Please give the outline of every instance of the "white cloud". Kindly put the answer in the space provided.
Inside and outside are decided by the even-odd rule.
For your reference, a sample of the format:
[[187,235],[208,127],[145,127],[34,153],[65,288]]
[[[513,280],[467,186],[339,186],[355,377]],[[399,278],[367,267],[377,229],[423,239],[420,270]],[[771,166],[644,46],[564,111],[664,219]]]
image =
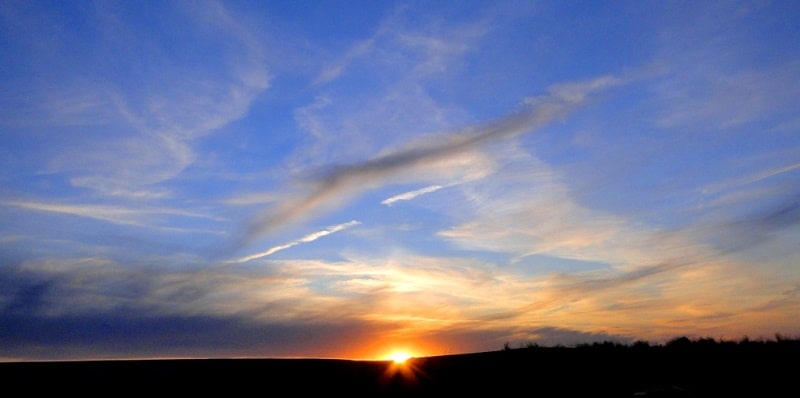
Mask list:
[[381,204],[389,206],[398,201],[404,201],[413,199],[421,195],[434,192],[444,187],[436,184],[416,190],[407,192],[393,196],[382,201]]
[[360,222],[354,220],[349,222],[344,223],[329,227],[323,230],[309,234],[301,238],[282,245],[275,246],[265,251],[243,257],[233,261],[233,262],[238,263],[246,262],[271,255],[279,251],[287,249],[303,243],[311,242],[328,235],[351,227],[360,224]]

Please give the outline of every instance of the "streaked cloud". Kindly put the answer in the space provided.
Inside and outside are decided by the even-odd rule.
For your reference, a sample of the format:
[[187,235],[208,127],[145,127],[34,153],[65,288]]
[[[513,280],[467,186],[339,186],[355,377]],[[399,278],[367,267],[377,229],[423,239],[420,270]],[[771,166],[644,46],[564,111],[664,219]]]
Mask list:
[[271,203],[276,201],[277,199],[275,194],[270,192],[251,192],[232,197],[222,201],[227,204],[236,205],[261,205]]
[[[104,195],[143,198],[142,193],[158,191],[153,185],[175,178],[198,159],[195,148],[196,141],[244,115],[255,97],[268,88],[270,80],[259,39],[219,2],[205,2],[201,4],[161,5],[159,11],[181,25],[185,37],[204,38],[206,51],[215,50],[218,56],[205,58],[190,69],[183,66],[194,56],[190,53],[168,50],[178,39],[159,40],[146,33],[150,29],[169,31],[162,23],[143,27],[134,19],[121,16],[113,3],[102,4],[85,21],[87,28],[98,32],[78,46],[95,48],[90,52],[74,52],[73,34],[77,34],[70,24],[60,21],[57,13],[34,8],[43,20],[25,27],[15,24],[15,28],[34,37],[42,34],[46,24],[64,26],[64,33],[47,38],[52,53],[32,51],[39,64],[48,64],[56,56],[64,71],[56,77],[45,74],[33,84],[7,86],[11,99],[18,98],[23,102],[5,102],[6,112],[28,115],[28,123],[70,126],[76,130],[58,152],[53,153],[42,166],[48,173],[63,175],[73,186],[90,189]],[[26,99],[35,98],[35,107],[31,108]]]
[[421,195],[434,192],[439,190],[444,187],[436,184],[416,190],[407,192],[393,196],[381,201],[381,205],[382,204],[389,206],[396,202],[401,201],[411,200]]
[[152,207],[130,207],[110,205],[72,204],[46,203],[27,201],[7,201],[0,204],[8,206],[20,207],[25,209],[46,212],[60,213],[101,220],[117,224],[159,228],[160,226],[152,224],[148,217],[154,215],[163,215],[196,218],[201,218],[220,221],[217,216],[193,212],[187,210]]
[[[693,130],[708,131],[711,135],[721,131],[731,131],[765,119],[793,120],[791,100],[800,96],[800,83],[792,77],[797,72],[798,62],[795,56],[775,57],[770,63],[764,63],[762,57],[754,55],[764,50],[763,43],[775,35],[784,36],[780,33],[764,31],[749,20],[765,10],[755,7],[742,12],[739,4],[718,3],[695,6],[684,18],[669,21],[664,27],[658,43],[657,61],[669,68],[668,76],[654,87],[663,101],[655,124],[665,127],[680,127]],[[709,40],[696,40],[702,36]]]
[[703,193],[715,193],[722,191],[730,190],[732,188],[738,188],[744,185],[757,183],[779,175],[791,172],[800,168],[800,163],[795,163],[791,164],[769,168],[730,180],[717,182],[702,187]]
[[520,109],[490,123],[468,127],[456,132],[438,136],[412,146],[389,152],[360,163],[330,167],[320,172],[320,176],[305,182],[308,193],[287,203],[281,203],[276,208],[265,211],[250,225],[244,235],[243,241],[248,242],[274,229],[312,214],[317,211],[337,204],[360,191],[389,183],[403,173],[428,167],[447,158],[469,151],[496,140],[513,137],[534,130],[559,117],[563,117],[584,101],[587,95],[622,83],[622,79],[607,76],[580,83],[554,86],[548,95],[527,99]]
[[303,243],[311,242],[328,235],[351,227],[360,224],[360,222],[354,220],[348,222],[329,227],[323,230],[309,234],[301,238],[291,242],[277,246],[275,246],[265,251],[240,258],[233,262],[240,263],[245,262],[269,256],[279,251],[287,249]]
[[358,58],[368,53],[374,45],[375,41],[379,38],[381,34],[385,33],[385,28],[379,28],[373,37],[369,38],[358,43],[348,50],[341,58],[329,65],[325,66],[317,78],[314,82],[315,85],[328,83],[339,77],[348,66],[351,63]]
[[[384,61],[393,58],[404,63],[410,60],[417,60],[409,70],[413,77],[443,72],[450,60],[469,49],[469,43],[484,35],[490,29],[491,18],[451,29],[448,33],[436,32],[428,32],[431,28],[422,31],[417,27],[409,26],[406,11],[408,6],[394,6],[387,16],[382,19],[375,29],[372,35],[352,45],[332,62],[327,62],[314,81],[314,86],[330,83],[339,78],[354,64],[360,61],[371,63]],[[416,57],[397,57],[392,51],[397,51],[407,54],[420,54]]]

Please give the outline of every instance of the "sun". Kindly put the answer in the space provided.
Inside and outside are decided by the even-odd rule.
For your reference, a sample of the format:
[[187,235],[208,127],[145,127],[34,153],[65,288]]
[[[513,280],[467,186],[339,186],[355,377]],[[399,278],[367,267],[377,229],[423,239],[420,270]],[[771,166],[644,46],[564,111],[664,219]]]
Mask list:
[[414,359],[415,357],[412,352],[402,349],[396,349],[391,351],[384,357],[387,362],[385,370],[380,379],[382,383],[388,383],[387,385],[398,383],[408,386],[413,386],[420,382],[421,370]]
[[396,364],[402,364],[412,357],[409,353],[402,351],[395,351],[389,355],[389,359],[395,363]]

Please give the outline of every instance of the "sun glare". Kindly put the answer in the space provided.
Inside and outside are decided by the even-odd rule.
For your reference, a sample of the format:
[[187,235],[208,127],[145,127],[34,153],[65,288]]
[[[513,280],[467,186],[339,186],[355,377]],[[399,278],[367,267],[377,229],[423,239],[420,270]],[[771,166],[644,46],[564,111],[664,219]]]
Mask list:
[[394,363],[399,364],[405,363],[405,361],[412,357],[411,356],[411,355],[405,352],[398,352],[400,351],[392,353],[389,357],[389,359],[393,361]]
[[415,357],[408,351],[400,350],[390,351],[385,357],[389,362],[382,377],[383,382],[390,383],[400,382],[406,385],[414,385],[419,382],[419,370],[415,363],[411,360]]

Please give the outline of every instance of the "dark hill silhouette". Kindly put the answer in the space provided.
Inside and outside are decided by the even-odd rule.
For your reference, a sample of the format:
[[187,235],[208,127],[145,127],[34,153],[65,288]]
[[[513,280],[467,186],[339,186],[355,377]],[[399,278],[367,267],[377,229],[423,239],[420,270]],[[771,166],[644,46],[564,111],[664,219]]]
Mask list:
[[18,388],[30,395],[43,392],[64,394],[77,392],[83,395],[138,394],[223,394],[227,396],[302,396],[313,394],[364,396],[445,396],[464,395],[560,397],[582,396],[639,397],[796,396],[800,340],[779,338],[773,341],[753,341],[746,339],[736,342],[680,337],[660,346],[642,342],[626,345],[610,342],[563,347],[541,347],[534,344],[488,352],[413,358],[401,366],[388,361],[359,361],[324,359],[238,359],[35,362],[0,363],[0,380],[6,389]]

